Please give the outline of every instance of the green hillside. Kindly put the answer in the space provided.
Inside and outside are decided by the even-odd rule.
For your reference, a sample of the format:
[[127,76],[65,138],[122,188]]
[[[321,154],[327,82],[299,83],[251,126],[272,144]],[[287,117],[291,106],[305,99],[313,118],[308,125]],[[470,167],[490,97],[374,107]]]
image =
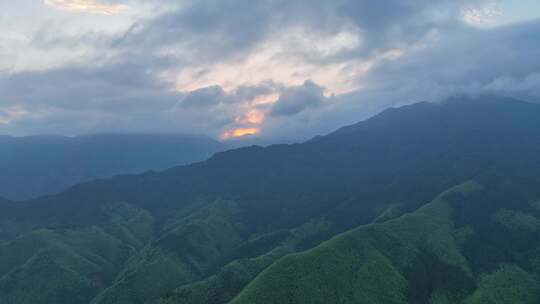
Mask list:
[[455,100],[437,104],[423,103],[386,111],[370,119],[301,144],[243,148],[216,154],[207,161],[158,172],[122,176],[77,185],[59,194],[21,202],[0,202],[0,304],[66,304],[79,303],[108,304],[325,303],[538,303],[537,284],[540,271],[540,143],[540,105],[499,98],[479,100]]
[[152,236],[152,218],[147,212],[124,205],[117,205],[108,210],[109,216],[105,225],[78,229],[54,230],[45,229],[35,230],[9,241],[0,244],[0,293],[3,303],[87,303],[98,291],[111,283],[123,266]]
[[[474,223],[464,226],[456,225],[455,214],[462,200],[480,195],[485,191],[480,184],[469,182],[444,193],[432,202],[415,212],[384,223],[363,226],[340,235],[306,252],[290,255],[275,263],[262,273],[231,302],[235,304],[251,303],[458,303],[537,303],[540,299],[539,268],[531,267],[538,257],[531,261],[521,257],[525,253],[517,249],[511,252],[515,258],[510,261],[501,260],[499,265],[493,265],[493,269],[485,273],[474,272],[474,263],[466,249],[466,243],[480,233],[475,230]],[[531,227],[510,227],[503,223],[497,223],[509,229],[527,229]],[[540,244],[537,239],[531,248],[538,248]],[[531,213],[526,216],[537,221],[537,217]],[[518,218],[515,223],[522,223]]]

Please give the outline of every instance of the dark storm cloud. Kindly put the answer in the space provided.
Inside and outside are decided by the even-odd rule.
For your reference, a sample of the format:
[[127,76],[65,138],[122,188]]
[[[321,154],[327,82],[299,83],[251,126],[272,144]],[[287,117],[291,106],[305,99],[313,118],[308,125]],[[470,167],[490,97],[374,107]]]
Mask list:
[[130,47],[134,45],[142,45],[148,48],[160,47],[179,44],[195,50],[196,59],[203,61],[222,59],[229,56],[239,56],[242,52],[246,52],[257,43],[264,40],[278,27],[285,27],[295,21],[289,17],[297,14],[298,9],[294,1],[267,1],[225,0],[219,1],[203,0],[187,3],[175,10],[168,12],[146,22],[136,24],[126,33],[113,41],[113,45],[119,47]]
[[288,88],[282,91],[279,99],[273,105],[270,111],[270,116],[290,116],[295,115],[307,109],[319,107],[323,104],[325,98],[324,95],[324,88],[311,81],[306,81],[303,85],[295,87]]
[[431,47],[413,51],[398,60],[385,62],[379,65],[362,80],[371,89],[364,92],[380,92],[384,99],[390,99],[388,92],[399,94],[401,98],[431,100],[441,99],[451,95],[466,93],[472,94],[477,93],[508,94],[518,93],[522,96],[533,96],[538,90],[534,88],[540,68],[540,61],[536,60],[540,55],[540,22],[531,22],[522,24],[487,30],[470,29],[463,31],[441,32],[438,41]]
[[229,96],[228,101],[233,103],[240,101],[251,101],[255,98],[259,96],[265,95],[282,90],[283,86],[278,84],[271,81],[265,81],[255,85],[244,85],[240,86],[233,91]]
[[236,104],[234,103],[248,102],[259,96],[269,94],[283,88],[280,86],[271,82],[264,82],[257,85],[251,86],[246,85],[238,87],[230,92],[226,92],[221,86],[211,86],[198,89],[188,92],[184,98],[180,101],[180,105],[184,108],[201,109],[214,107],[219,105]]
[[213,86],[209,87],[198,89],[191,92],[182,100],[181,105],[186,108],[203,108],[216,105],[221,102],[222,102],[225,96],[225,92],[223,90],[220,86]]
[[337,33],[345,27],[357,27],[364,43],[355,51],[355,56],[368,54],[374,50],[403,45],[416,41],[433,27],[458,23],[463,3],[470,5],[486,2],[486,0],[457,1],[453,0],[420,0],[416,1],[396,0],[383,1],[359,0],[316,1],[294,0],[251,1],[247,0],[201,0],[187,3],[177,9],[158,16],[150,20],[136,24],[126,33],[114,39],[113,44],[118,47],[143,46],[149,48],[158,48],[168,45],[179,45],[196,49],[197,60],[219,60],[229,56],[239,56],[249,51],[251,47],[283,29],[297,26],[327,34]]
[[69,66],[39,71],[30,71],[4,75],[0,76],[0,97],[3,105],[16,105],[32,107],[47,107],[84,110],[84,109],[110,111],[134,111],[138,109],[146,109],[159,110],[165,105],[173,105],[179,97],[179,93],[170,92],[166,84],[159,81],[154,77],[156,67],[166,63],[155,60],[151,62],[142,60],[111,62],[99,67],[77,66]]

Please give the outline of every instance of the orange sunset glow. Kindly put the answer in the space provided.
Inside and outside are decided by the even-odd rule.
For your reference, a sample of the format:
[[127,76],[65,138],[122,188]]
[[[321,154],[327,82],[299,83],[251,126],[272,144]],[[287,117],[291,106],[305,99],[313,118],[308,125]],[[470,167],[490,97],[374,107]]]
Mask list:
[[119,13],[124,11],[130,8],[126,5],[120,4],[114,4],[102,3],[96,0],[44,0],[44,3],[49,6],[68,11],[77,12],[84,12],[89,13],[111,15]]
[[222,134],[222,138],[224,139],[237,138],[251,135],[255,135],[260,133],[260,128],[236,128],[236,129],[229,131],[226,132]]

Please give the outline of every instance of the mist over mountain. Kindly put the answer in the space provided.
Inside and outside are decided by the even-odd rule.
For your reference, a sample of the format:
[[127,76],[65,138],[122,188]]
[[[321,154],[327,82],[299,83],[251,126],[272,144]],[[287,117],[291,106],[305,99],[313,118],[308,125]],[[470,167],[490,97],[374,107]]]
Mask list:
[[0,136],[0,196],[16,200],[21,200],[59,192],[75,184],[100,178],[107,178],[119,174],[140,173],[151,170],[163,170],[170,167],[201,161],[207,159],[214,153],[226,149],[225,145],[209,138],[204,136],[164,134],[98,134],[84,136],[70,137],[42,135],[38,136],[18,137]]
[[539,240],[540,218],[540,105],[501,97],[459,97],[440,103],[421,103],[387,110],[369,119],[300,144],[247,147],[215,154],[207,161],[139,175],[127,175],[79,184],[59,194],[17,203],[0,204],[0,298],[12,303],[368,303],[538,303],[540,293]]

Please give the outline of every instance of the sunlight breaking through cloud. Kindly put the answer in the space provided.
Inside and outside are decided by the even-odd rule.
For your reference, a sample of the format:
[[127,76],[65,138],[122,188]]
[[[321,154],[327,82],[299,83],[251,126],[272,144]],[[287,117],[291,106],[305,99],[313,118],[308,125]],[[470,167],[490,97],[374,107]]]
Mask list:
[[87,13],[100,14],[111,15],[120,13],[127,10],[129,8],[127,5],[119,4],[111,4],[103,3],[97,0],[44,0],[44,3],[49,6],[59,9],[75,12],[83,12]]
[[233,138],[237,138],[241,137],[248,136],[256,135],[260,133],[260,129],[258,128],[236,128],[236,129],[223,133],[221,137],[224,141],[225,140]]
[[258,110],[252,110],[250,111],[244,115],[236,118],[235,122],[239,123],[256,124],[261,124],[264,122],[265,118],[265,114],[262,112]]
[[[0,130],[4,133],[60,133],[75,134],[107,132],[111,129],[127,132],[132,131],[200,132],[218,138],[225,134],[232,137],[259,132],[249,138],[258,142],[287,141],[310,138],[318,134],[332,131],[341,122],[352,123],[385,107],[420,100],[439,100],[455,92],[479,90],[523,96],[539,96],[524,77],[538,71],[537,57],[538,0],[447,0],[425,1],[393,0],[374,3],[369,0],[312,1],[308,7],[301,1],[234,1],[42,0],[32,1],[0,1],[0,11],[5,12],[0,31]],[[33,112],[41,111],[38,117],[19,112],[13,106]],[[313,82],[314,90],[304,89],[306,81]]]

